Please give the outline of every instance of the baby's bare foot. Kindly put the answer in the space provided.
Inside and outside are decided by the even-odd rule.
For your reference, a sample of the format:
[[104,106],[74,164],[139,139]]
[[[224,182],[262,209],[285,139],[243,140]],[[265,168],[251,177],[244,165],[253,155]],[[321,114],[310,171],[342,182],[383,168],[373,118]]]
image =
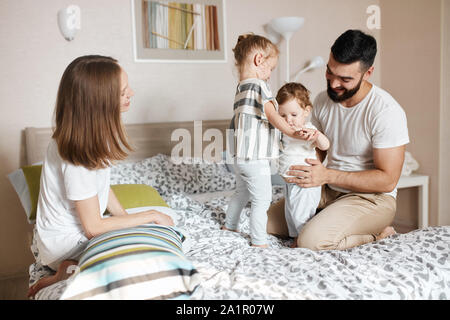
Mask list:
[[396,234],[396,233],[395,229],[391,226],[389,226],[385,228],[380,234],[376,236],[376,241],[378,241],[380,240]]

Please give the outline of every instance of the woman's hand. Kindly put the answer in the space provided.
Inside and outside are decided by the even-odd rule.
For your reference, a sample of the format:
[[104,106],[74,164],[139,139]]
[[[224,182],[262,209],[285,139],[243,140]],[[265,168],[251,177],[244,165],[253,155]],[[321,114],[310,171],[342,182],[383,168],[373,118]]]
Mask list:
[[151,217],[155,220],[152,221],[153,223],[168,226],[174,226],[174,223],[171,217],[165,214],[154,210],[147,211],[153,216]]

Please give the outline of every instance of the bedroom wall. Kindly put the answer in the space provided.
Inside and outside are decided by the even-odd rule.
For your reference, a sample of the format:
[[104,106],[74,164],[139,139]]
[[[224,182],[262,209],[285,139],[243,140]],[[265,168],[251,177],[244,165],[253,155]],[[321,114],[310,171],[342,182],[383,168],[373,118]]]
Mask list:
[[[44,1],[22,0],[1,0],[0,5],[0,38],[2,45],[0,52],[0,69],[2,73],[0,89],[2,115],[0,119],[0,217],[0,278],[26,272],[32,258],[29,248],[29,233],[31,229],[27,223],[18,199],[5,176],[25,163],[23,129],[28,126],[47,127],[52,126],[52,117],[57,88],[63,69],[77,56],[94,53],[114,56],[128,73],[130,84],[136,93],[132,101],[132,108],[124,117],[126,123],[170,121],[182,121],[231,118],[231,108],[236,82],[233,59],[221,64],[145,64],[133,62],[130,1],[120,0],[48,0]],[[291,44],[291,72],[299,71],[313,56],[322,55],[327,61],[330,47],[335,39],[348,28],[358,28],[368,31],[366,25],[367,15],[366,10],[370,5],[379,4],[380,0],[291,0],[277,1],[274,7],[274,0],[226,0],[227,49],[230,56],[238,35],[245,32],[264,33],[263,25],[275,17],[289,15],[300,15],[306,18],[305,26],[292,37]],[[57,10],[74,3],[81,8],[81,28],[74,41],[68,42],[60,35],[56,21]],[[301,80],[310,88],[313,96],[325,88],[324,68],[304,75]],[[376,63],[377,68],[372,80],[379,86],[382,78],[380,60],[381,53]],[[271,81],[275,91],[283,70],[279,68]],[[380,30],[370,32],[380,41]],[[284,55],[279,59],[282,67]]]
[[[442,177],[439,172],[440,143],[442,138],[440,130],[440,97],[441,63],[441,18],[441,0],[381,0],[382,20],[381,34],[383,55],[381,59],[382,69],[381,81],[383,88],[390,92],[404,109],[407,115],[410,138],[411,143],[406,148],[420,164],[419,172],[430,176],[429,210],[430,214],[430,225],[443,224],[439,221],[439,182]],[[400,190],[398,199],[399,209],[395,220],[407,228],[417,228],[417,211],[412,204],[417,202],[417,190],[412,189]]]
[[450,225],[450,199],[448,195],[450,188],[450,167],[447,162],[450,158],[450,144],[448,140],[450,136],[450,79],[450,0],[442,0],[441,19],[442,28],[441,35],[442,50],[441,57],[442,64],[441,75],[442,73],[441,96],[440,137],[440,161],[439,168],[440,172],[439,199],[439,225]]

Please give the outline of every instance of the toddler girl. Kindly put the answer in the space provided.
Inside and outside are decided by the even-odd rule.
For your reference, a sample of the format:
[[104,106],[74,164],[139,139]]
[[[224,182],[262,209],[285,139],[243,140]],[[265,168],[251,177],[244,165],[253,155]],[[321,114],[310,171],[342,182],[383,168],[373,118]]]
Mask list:
[[230,127],[234,133],[229,152],[234,158],[234,165],[236,176],[236,191],[229,204],[223,230],[237,231],[241,212],[250,199],[251,203],[250,224],[250,233],[252,246],[259,247],[267,247],[267,212],[272,199],[271,173],[269,159],[277,159],[279,150],[279,135],[276,128],[282,131],[286,136],[296,137],[296,130],[289,126],[277,111],[278,104],[274,98],[267,82],[278,61],[279,50],[271,41],[261,36],[249,34],[239,36],[237,44],[233,51],[239,73],[240,79],[236,92],[234,106],[234,115]]
[[[307,119],[312,109],[308,91],[304,86],[299,83],[288,83],[281,88],[278,93],[276,98],[279,105],[279,113],[293,130],[299,130],[299,136],[302,140],[292,138],[284,135],[282,138],[282,154],[279,159],[279,164],[278,171],[281,176],[286,177],[291,177],[286,173],[292,165],[308,165],[304,159],[316,159],[316,147],[325,152],[329,147],[330,143],[326,136],[317,130]],[[302,188],[294,184],[286,184],[285,189],[285,216],[289,232],[289,236],[295,238],[293,247],[297,247],[297,238],[301,228],[309,219],[315,215],[321,196],[321,187],[307,188]]]

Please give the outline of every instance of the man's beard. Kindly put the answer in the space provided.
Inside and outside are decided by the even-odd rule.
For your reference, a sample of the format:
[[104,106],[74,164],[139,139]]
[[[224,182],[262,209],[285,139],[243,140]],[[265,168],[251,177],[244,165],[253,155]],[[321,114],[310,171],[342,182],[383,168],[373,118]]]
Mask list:
[[362,83],[363,78],[362,76],[358,84],[352,89],[344,89],[343,93],[339,95],[339,94],[332,89],[329,80],[327,80],[327,91],[329,98],[333,101],[337,103],[342,102],[351,98],[358,92],[360,88]]

